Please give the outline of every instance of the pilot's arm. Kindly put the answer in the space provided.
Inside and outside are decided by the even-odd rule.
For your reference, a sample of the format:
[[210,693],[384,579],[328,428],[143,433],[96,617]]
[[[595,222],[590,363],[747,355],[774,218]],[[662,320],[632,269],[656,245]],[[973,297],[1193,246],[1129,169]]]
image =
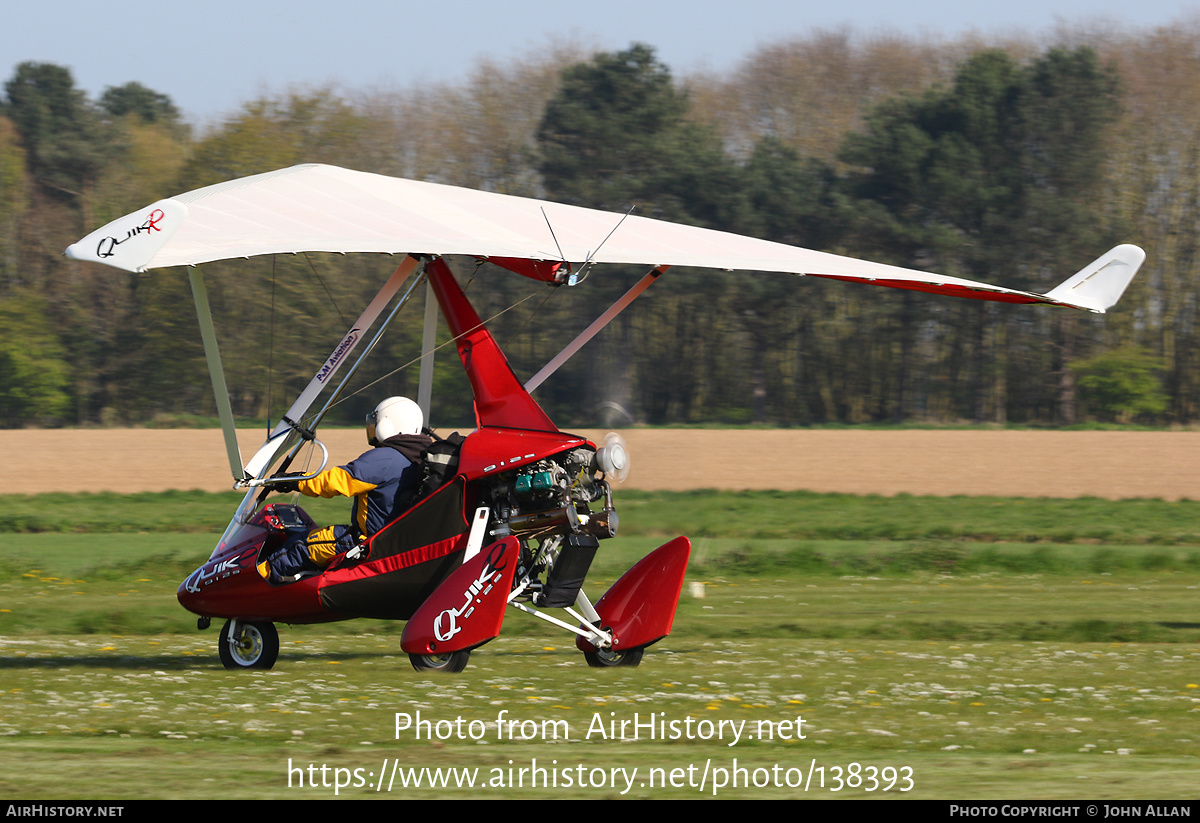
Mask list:
[[311,479],[297,481],[295,490],[307,496],[313,497],[332,498],[338,496],[354,497],[374,489],[376,484],[366,482],[355,477],[343,467],[335,467],[324,471]]

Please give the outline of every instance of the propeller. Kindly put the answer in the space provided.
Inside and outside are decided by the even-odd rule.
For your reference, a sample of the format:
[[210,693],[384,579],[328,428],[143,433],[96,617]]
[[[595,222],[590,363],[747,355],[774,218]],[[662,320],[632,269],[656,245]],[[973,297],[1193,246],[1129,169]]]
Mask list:
[[606,435],[603,446],[598,449],[595,456],[595,464],[607,477],[611,477],[616,483],[622,483],[627,479],[630,469],[630,461],[624,438],[616,432],[611,432]]

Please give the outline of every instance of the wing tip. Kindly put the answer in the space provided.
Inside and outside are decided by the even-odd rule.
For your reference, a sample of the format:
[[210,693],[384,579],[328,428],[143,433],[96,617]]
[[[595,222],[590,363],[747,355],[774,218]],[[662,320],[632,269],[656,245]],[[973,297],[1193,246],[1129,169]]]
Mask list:
[[1043,296],[1054,303],[1103,314],[1118,302],[1146,259],[1146,252],[1139,246],[1132,244],[1120,244],[1102,255]]

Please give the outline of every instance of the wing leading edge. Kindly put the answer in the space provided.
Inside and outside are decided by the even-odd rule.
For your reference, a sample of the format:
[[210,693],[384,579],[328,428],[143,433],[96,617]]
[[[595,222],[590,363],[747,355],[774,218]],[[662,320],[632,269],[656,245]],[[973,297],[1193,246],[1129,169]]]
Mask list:
[[[1116,247],[1047,294],[1017,291],[989,284],[829,254],[718,231],[532,199],[347,170],[329,165],[302,165],[206,187],[152,204],[98,229],[67,249],[67,256],[135,271],[258,255],[314,251],[449,255],[528,261],[663,265],[810,275],[977,299],[1023,303],[1048,303],[1101,312],[1114,305],[1144,260],[1144,251],[1130,244]],[[538,279],[546,279],[549,266],[530,264]]]

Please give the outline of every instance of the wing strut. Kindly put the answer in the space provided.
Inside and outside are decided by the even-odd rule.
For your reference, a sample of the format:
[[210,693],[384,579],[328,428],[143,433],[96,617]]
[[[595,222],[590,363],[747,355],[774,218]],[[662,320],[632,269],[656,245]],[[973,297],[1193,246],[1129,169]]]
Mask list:
[[205,354],[232,475],[235,481],[243,479],[243,464],[237,441],[233,415],[206,290],[202,273],[198,267],[188,269],[188,274],[198,319]]
[[526,382],[524,387],[527,392],[533,391],[613,319],[670,267],[662,265],[651,270],[636,284],[550,361],[536,374]]

